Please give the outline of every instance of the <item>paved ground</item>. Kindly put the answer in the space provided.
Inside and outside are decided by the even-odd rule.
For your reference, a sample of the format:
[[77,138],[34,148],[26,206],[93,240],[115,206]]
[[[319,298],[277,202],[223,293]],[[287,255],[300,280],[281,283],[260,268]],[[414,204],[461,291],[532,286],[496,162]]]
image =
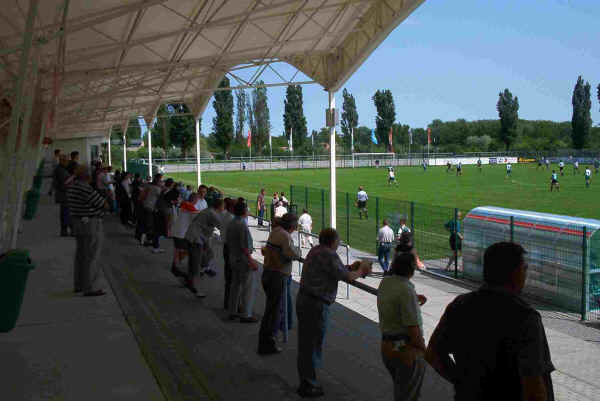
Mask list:
[[[71,295],[71,262],[74,245],[73,240],[56,237],[54,205],[43,205],[36,220],[25,224],[20,245],[30,249],[38,267],[31,275],[19,326],[13,332],[0,335],[0,368],[9,385],[3,392],[6,400],[81,399],[126,400],[294,400],[297,375],[295,366],[296,346],[295,330],[291,329],[284,353],[271,357],[259,357],[256,352],[258,326],[228,321],[222,307],[222,273],[214,278],[201,278],[198,284],[209,295],[205,300],[196,299],[168,273],[172,247],[170,241],[163,241],[168,253],[155,256],[135,242],[131,232],[119,225],[114,217],[107,217],[102,265],[110,295],[99,299],[87,299]],[[352,287],[346,300],[346,285],[341,283],[338,301],[333,305],[321,377],[329,400],[391,400],[391,380],[380,361],[377,316],[374,296]],[[600,375],[597,370],[600,353],[599,330],[579,324],[571,316],[544,309],[544,319],[555,365],[558,371],[553,374],[558,400],[600,400]],[[417,289],[430,299],[423,308],[425,335],[430,335],[446,305],[457,295],[468,290],[462,286],[418,273],[414,280]],[[256,249],[269,233],[257,229],[251,220]],[[439,393],[444,393],[443,382],[432,376],[427,388]],[[380,279],[377,273],[363,281],[376,288]],[[255,310],[262,311],[264,300],[260,288]],[[369,256],[350,250],[349,259]],[[298,266],[294,267],[294,280],[298,280]],[[294,282],[292,292],[296,293],[298,285]]]
[[72,264],[75,242],[73,238],[62,238],[58,236],[58,217],[56,207],[44,196],[37,218],[24,224],[18,247],[29,249],[36,268],[30,273],[20,320],[12,332],[0,334],[0,367],[2,388],[0,399],[8,401],[34,400],[103,401],[165,400],[153,375],[146,363],[113,293],[99,298],[86,298],[72,293]]

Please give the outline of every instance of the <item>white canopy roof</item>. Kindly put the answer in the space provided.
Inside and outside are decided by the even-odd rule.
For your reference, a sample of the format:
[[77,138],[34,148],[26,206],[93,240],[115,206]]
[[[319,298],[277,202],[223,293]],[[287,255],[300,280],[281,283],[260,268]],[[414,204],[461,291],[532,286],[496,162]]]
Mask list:
[[[133,116],[144,116],[148,121],[154,116],[160,104],[169,101],[184,101],[198,117],[204,111],[214,90],[226,73],[245,68],[265,68],[271,62],[287,62],[328,90],[337,91],[369,55],[423,0],[39,0],[34,41],[39,52],[40,68],[46,100],[56,105],[56,119],[53,136],[60,138],[107,130],[110,126],[123,123]],[[29,0],[5,0],[0,9],[0,46],[4,51],[0,53],[0,62],[7,68],[0,68],[0,89],[9,91],[18,75],[19,52],[15,51],[23,41]]]

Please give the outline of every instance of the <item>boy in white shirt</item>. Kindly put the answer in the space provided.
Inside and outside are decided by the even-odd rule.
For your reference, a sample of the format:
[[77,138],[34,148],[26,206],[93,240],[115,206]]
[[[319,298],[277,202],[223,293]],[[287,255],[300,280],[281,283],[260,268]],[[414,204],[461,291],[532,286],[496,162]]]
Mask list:
[[585,176],[585,180],[586,188],[589,188],[591,181],[591,170],[589,166],[587,166],[584,174]]
[[357,194],[357,200],[356,205],[359,210],[359,218],[362,219],[362,216],[364,212],[364,214],[366,219],[368,219],[368,215],[367,206],[368,196],[366,192],[364,190],[362,186],[359,186],[359,190]]

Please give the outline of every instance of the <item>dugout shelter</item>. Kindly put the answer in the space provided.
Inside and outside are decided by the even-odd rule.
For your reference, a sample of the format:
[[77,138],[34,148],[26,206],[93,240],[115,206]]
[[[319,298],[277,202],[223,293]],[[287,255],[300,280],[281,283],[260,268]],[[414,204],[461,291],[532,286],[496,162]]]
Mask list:
[[527,252],[526,259],[529,266],[525,294],[551,303],[573,312],[599,311],[600,307],[600,220],[590,219],[488,206],[473,208],[463,219],[464,240],[463,245],[464,277],[478,281],[483,281],[483,257],[485,249],[492,244],[501,241],[513,241],[522,245]]

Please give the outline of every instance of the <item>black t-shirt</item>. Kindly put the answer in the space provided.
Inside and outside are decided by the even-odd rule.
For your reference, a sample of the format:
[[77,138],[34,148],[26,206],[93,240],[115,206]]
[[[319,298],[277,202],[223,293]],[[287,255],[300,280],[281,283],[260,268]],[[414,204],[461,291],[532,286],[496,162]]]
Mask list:
[[501,289],[485,286],[479,290],[459,296],[447,307],[438,325],[435,335],[439,351],[443,354],[451,354],[456,364],[454,381],[457,401],[470,400],[522,400],[521,376],[543,376],[548,392],[548,401],[555,401],[550,373],[555,370],[551,360],[549,348],[540,314],[520,298]]

